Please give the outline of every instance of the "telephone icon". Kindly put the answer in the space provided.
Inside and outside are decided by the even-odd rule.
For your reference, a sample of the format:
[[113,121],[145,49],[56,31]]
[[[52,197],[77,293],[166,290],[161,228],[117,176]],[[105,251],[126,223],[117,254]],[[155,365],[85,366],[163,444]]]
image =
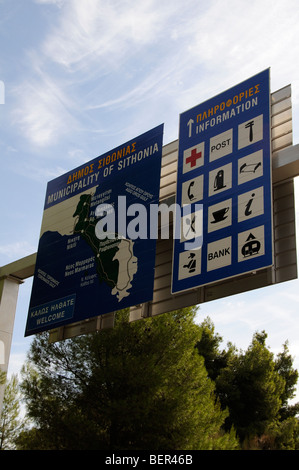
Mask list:
[[194,198],[195,200],[195,197],[194,195],[191,191],[191,189],[194,185],[194,181],[191,181],[191,182],[188,188],[187,192],[189,200],[192,201]]

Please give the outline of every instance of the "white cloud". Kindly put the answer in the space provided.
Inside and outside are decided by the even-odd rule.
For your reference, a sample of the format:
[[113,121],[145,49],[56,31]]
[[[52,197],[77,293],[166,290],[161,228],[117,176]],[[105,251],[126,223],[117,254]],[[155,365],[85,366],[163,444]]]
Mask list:
[[[159,44],[159,34],[166,24],[169,8],[159,6],[156,0],[146,0],[135,5],[128,2],[94,0],[59,2],[61,8],[56,22],[50,25],[40,45],[26,52],[26,61],[28,69],[27,79],[14,88],[14,97],[18,100],[17,109],[13,112],[14,123],[18,125],[25,137],[34,145],[43,147],[58,142],[61,137],[84,129],[83,119],[87,117],[84,113],[84,106],[95,102],[108,102],[103,106],[109,106],[111,102],[107,95],[117,97],[115,103],[126,106],[131,97],[131,106],[138,103],[162,81],[160,71],[154,71],[145,78],[142,71],[140,78],[135,76],[131,83],[127,74],[127,81],[130,85],[131,91],[120,92],[118,97],[111,88],[111,80],[101,83],[101,78],[112,74],[113,69],[120,75],[121,64],[126,62],[136,49],[140,50],[146,43]],[[93,131],[93,126],[99,127],[99,122],[89,120],[89,131]],[[98,101],[98,93],[101,98],[105,94],[107,99]],[[47,0],[38,3],[58,3]],[[84,88],[89,81],[93,81],[88,87]]]
[[[272,86],[274,90],[285,85],[285,74],[289,74],[291,80],[296,79],[297,59],[299,52],[299,43],[295,39],[299,14],[296,0],[279,0],[275,2],[254,0],[249,4],[243,0],[199,2],[174,0],[166,5],[157,0],[145,0],[141,2],[96,0],[35,0],[40,4],[57,4],[60,8],[38,46],[29,55],[31,68],[35,78],[32,86],[20,86],[20,104],[17,117],[23,133],[33,144],[41,146],[49,145],[67,134],[75,131],[92,132],[99,129],[112,133],[104,114],[135,107],[137,112],[126,119],[139,121],[138,114],[144,114],[141,104],[150,108],[148,114],[154,116],[163,107],[167,133],[166,111],[179,113],[268,67],[272,67]],[[178,120],[169,115],[168,120],[177,125]],[[125,124],[117,116],[119,129]],[[83,123],[84,119],[88,119],[88,126]],[[177,128],[170,134],[176,136]]]
[[20,126],[23,133],[32,144],[39,146],[45,146],[56,141],[69,130],[70,123],[74,123],[74,119],[71,113],[72,104],[59,83],[45,74],[40,74],[39,79],[35,78],[30,81],[24,82],[15,88],[14,95],[18,101],[18,107],[12,112],[13,121]]
[[139,83],[135,83],[132,88],[117,96],[107,101],[102,102],[98,104],[96,103],[91,105],[86,109],[114,108],[112,109],[123,107],[133,107],[147,100],[156,98],[169,90],[169,83],[168,81],[169,77],[175,75],[175,67],[171,68],[171,64],[168,66],[161,66],[156,69],[150,74],[142,78]]
[[161,32],[161,28],[165,21],[168,10],[155,0],[145,0],[139,3],[96,0],[73,0],[65,4],[58,22],[46,39],[42,47],[43,52],[53,61],[67,68],[89,67],[96,63],[99,70],[100,60],[105,61],[102,65],[103,73],[108,62],[109,67],[118,67],[120,60],[124,60],[132,45],[140,47],[144,44],[158,41],[157,35]]
[[26,360],[26,354],[25,352],[23,353],[14,353],[10,355],[9,361],[8,376],[10,377],[14,374],[19,375],[22,368]]
[[204,12],[189,18],[188,28],[189,34],[189,45],[185,52],[186,60],[193,68],[197,69],[200,63],[201,72],[190,88],[188,96],[191,101],[195,95],[202,101],[244,80],[266,68],[271,67],[274,90],[286,85],[285,79],[286,73],[290,76],[289,80],[298,78],[298,72],[297,59],[299,51],[299,44],[296,38],[297,25],[299,20],[299,13],[297,1],[293,0],[272,2],[268,0],[253,0],[249,3],[242,0],[229,0],[225,2],[218,0],[209,3],[209,8]]
[[0,246],[0,254],[7,256],[11,259],[18,259],[24,257],[33,253],[36,252],[36,247],[25,241],[20,241],[22,242],[11,243],[4,245]]
[[33,163],[29,161],[19,166],[18,171],[21,175],[27,178],[32,181],[36,181],[38,182],[43,181],[47,182],[52,180],[67,172],[69,168],[62,167],[58,165],[50,167],[45,164],[39,165],[40,166],[34,165],[34,172],[32,169]]
[[36,2],[34,3],[41,4],[52,4],[57,6],[60,7],[64,4],[65,0],[33,0]]

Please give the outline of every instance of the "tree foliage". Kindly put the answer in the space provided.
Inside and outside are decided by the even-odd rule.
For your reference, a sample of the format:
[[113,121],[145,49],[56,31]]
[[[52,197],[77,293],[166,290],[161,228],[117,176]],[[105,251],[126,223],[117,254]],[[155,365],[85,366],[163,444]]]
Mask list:
[[275,363],[275,368],[280,376],[284,379],[285,385],[283,392],[281,395],[281,407],[279,411],[280,416],[280,420],[286,420],[297,415],[299,411],[299,403],[289,405],[289,400],[293,399],[295,395],[297,380],[298,382],[298,371],[293,368],[293,359],[289,352],[288,344],[287,340],[283,346],[283,351],[277,355]]
[[0,420],[0,450],[10,450],[15,448],[14,442],[18,435],[19,435],[22,428],[23,424],[20,418],[20,397],[18,379],[16,375],[13,375],[10,380],[6,382],[3,404]]
[[299,403],[291,406],[287,403],[293,398],[298,377],[298,372],[293,369],[293,360],[289,353],[287,342],[283,346],[283,351],[275,358],[266,345],[267,335],[264,331],[260,333],[256,332],[251,343],[246,351],[239,351],[230,344],[227,351],[220,351],[219,347],[222,339],[219,335],[215,334],[213,325],[208,318],[200,325],[203,329],[203,335],[197,346],[204,358],[208,372],[215,382],[217,395],[223,407],[230,411],[225,424],[228,429],[233,425],[244,448],[275,449],[296,449],[298,444],[299,425],[295,415],[298,413]]
[[204,357],[205,365],[209,377],[215,382],[222,369],[224,369],[227,365],[229,360],[236,351],[235,347],[230,343],[228,343],[227,350],[220,350],[220,346],[222,342],[222,337],[217,333],[215,333],[215,328],[210,318],[208,317],[200,324],[201,334],[200,340],[196,346],[200,355]]
[[128,323],[128,314],[123,311],[117,314],[115,328],[65,341],[61,343],[49,344],[46,333],[36,336],[32,344],[29,356],[30,366],[25,367],[22,386],[25,396],[29,415],[34,421],[35,427],[20,436],[19,449],[126,449],[176,450],[181,449],[234,449],[239,446],[233,430],[223,431],[223,424],[228,415],[215,398],[213,381],[208,377],[203,358],[195,347],[201,336],[201,328],[194,323],[195,309],[189,308],[132,323]]
[[278,414],[281,404],[281,396],[284,390],[284,382],[275,369],[275,364],[272,355],[264,344],[264,338],[255,335],[252,342],[247,351],[243,354],[233,356],[230,360],[227,367],[222,370],[217,380],[217,385],[221,402],[225,406],[229,407],[230,415],[226,423],[234,422],[239,435],[243,440],[247,435],[260,435],[264,430],[275,418]]
[[247,351],[239,350],[229,342],[225,349],[221,349],[222,340],[208,317],[199,326],[195,321],[196,308],[187,308],[144,320],[130,323],[126,311],[117,312],[115,328],[49,345],[47,332],[34,338],[23,372],[22,389],[33,426],[20,434],[17,441],[18,449],[31,449],[178,450],[205,449],[276,449],[287,450],[298,449],[299,427],[297,416],[299,404],[288,405],[293,397],[298,377],[286,341],[276,359],[266,344],[267,335],[264,331],[255,333]]

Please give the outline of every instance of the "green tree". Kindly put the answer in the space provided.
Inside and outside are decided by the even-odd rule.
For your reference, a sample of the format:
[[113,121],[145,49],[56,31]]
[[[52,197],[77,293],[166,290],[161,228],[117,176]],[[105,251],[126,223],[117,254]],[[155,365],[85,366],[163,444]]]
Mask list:
[[20,397],[18,379],[16,375],[12,375],[11,379],[6,384],[3,402],[3,406],[0,421],[0,450],[5,450],[14,449],[15,445],[14,441],[19,434],[22,428],[23,424],[20,418]]
[[298,371],[293,368],[293,359],[289,352],[288,343],[287,341],[283,346],[283,351],[277,355],[275,363],[275,368],[279,374],[285,381],[285,386],[283,391],[281,395],[281,407],[279,411],[280,419],[281,421],[286,420],[291,417],[295,417],[299,411],[299,403],[291,405],[289,404],[289,400],[293,399],[295,395],[296,390],[296,386],[298,379]]
[[243,448],[262,449],[298,449],[298,420],[296,416],[299,410],[299,403],[289,405],[289,400],[294,398],[296,385],[298,378],[298,371],[293,368],[293,359],[289,353],[288,342],[283,345],[283,350],[275,359],[265,345],[267,336],[265,332],[255,334],[251,345],[246,353],[239,351],[228,342],[228,350],[220,350],[221,337],[215,331],[215,327],[209,318],[201,322],[202,335],[197,347],[199,352],[204,358],[206,367],[209,375],[216,383],[216,394],[224,406],[229,407],[230,413],[227,423],[234,425],[243,442]]
[[48,344],[46,334],[37,335],[32,344],[29,356],[31,366],[24,371],[23,389],[30,417],[34,420],[35,427],[20,436],[18,448],[49,449],[150,449],[154,450],[201,449],[234,449],[239,446],[233,431],[224,432],[222,428],[227,414],[215,399],[213,382],[208,378],[203,358],[199,356],[196,345],[200,338],[201,330],[194,322],[195,308],[188,308],[129,324],[127,311],[117,312],[115,328],[53,344]]
[[231,357],[227,367],[222,370],[217,380],[217,388],[220,399],[223,406],[228,408],[230,413],[227,422],[228,426],[234,425],[237,432],[241,440],[248,439],[252,436],[259,436],[265,433],[268,427],[277,419],[282,402],[282,397],[285,387],[285,382],[278,372],[273,355],[269,350],[265,343],[267,336],[265,332],[254,334],[252,342],[245,353],[236,354]]
[[204,358],[204,362],[209,376],[215,382],[222,369],[224,369],[228,364],[230,357],[234,354],[236,350],[234,346],[230,343],[228,343],[228,350],[220,350],[220,344],[222,343],[223,339],[219,334],[215,332],[215,327],[210,318],[208,316],[200,325],[201,332],[201,336],[196,346],[200,355]]

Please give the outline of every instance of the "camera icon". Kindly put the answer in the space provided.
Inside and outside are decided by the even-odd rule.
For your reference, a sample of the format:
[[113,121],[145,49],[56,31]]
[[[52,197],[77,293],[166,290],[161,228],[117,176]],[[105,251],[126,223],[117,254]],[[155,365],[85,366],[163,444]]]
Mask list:
[[5,87],[4,82],[0,80],[0,104],[5,104]]

